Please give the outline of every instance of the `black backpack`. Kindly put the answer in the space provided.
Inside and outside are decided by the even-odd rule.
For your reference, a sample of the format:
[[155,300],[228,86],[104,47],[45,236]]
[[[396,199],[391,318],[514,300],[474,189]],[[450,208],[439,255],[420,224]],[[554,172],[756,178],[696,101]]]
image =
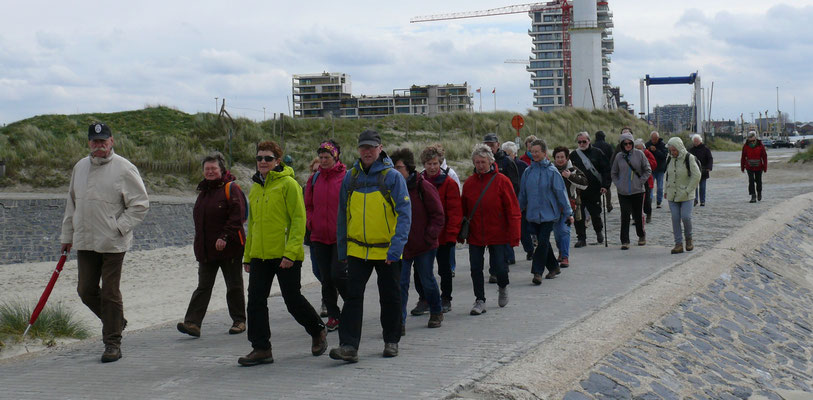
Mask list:
[[[689,177],[691,177],[690,158],[693,158],[698,167],[701,172],[702,170],[702,166],[699,159],[695,156],[692,154],[687,152],[687,156],[684,161],[687,171]],[[672,159],[671,155],[672,154],[668,155],[666,161],[666,165],[668,165]]]

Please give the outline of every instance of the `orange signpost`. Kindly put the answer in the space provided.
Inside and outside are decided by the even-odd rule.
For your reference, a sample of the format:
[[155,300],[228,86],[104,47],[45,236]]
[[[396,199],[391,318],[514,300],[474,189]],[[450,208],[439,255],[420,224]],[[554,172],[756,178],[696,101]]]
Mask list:
[[516,115],[512,118],[511,125],[516,129],[518,138],[520,137],[520,133],[519,132],[524,126],[524,120],[522,116],[520,115]]

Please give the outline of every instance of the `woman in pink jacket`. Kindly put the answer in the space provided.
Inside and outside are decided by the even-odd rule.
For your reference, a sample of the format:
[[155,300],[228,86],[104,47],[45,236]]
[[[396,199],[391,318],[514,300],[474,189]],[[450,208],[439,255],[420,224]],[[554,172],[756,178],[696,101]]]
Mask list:
[[316,264],[319,268],[322,286],[322,298],[328,311],[328,321],[326,325],[329,332],[338,328],[340,312],[338,305],[338,294],[345,298],[345,293],[347,277],[347,265],[339,262],[337,255],[337,220],[340,188],[346,173],[346,166],[339,160],[340,146],[333,139],[321,143],[317,152],[319,160],[319,169],[308,178],[304,197],[307,217],[306,227],[310,232],[310,239]]

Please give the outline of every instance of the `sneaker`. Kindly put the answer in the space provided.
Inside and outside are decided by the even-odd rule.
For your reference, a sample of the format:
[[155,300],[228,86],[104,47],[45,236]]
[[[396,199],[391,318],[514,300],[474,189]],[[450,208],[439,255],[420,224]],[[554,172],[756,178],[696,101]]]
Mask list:
[[328,311],[326,306],[324,300],[322,300],[321,305],[320,313],[320,317],[325,318],[323,317],[328,317]]
[[187,334],[194,337],[200,337],[201,334],[200,329],[197,325],[190,323],[183,322],[177,324],[177,330],[182,333]]
[[385,357],[389,358],[398,356],[398,343],[385,343],[385,345],[383,353],[383,357]]
[[331,332],[336,330],[339,326],[339,320],[334,318],[330,317],[327,323],[326,324],[326,328],[328,332]]
[[118,360],[123,356],[120,350],[120,346],[109,344],[105,346],[105,350],[101,357],[101,362],[104,363],[114,362]]
[[476,300],[470,312],[470,315],[478,315],[486,313],[487,311],[484,304],[484,300]]
[[693,242],[692,238],[686,238],[686,242],[685,249],[687,251],[691,251],[694,249]]
[[604,242],[604,238],[603,233],[599,231],[596,235],[597,236],[597,240],[598,244],[602,244]]
[[499,307],[505,307],[508,303],[508,295],[507,286],[505,287],[499,287],[498,290],[498,303]]
[[675,244],[675,245],[671,251],[671,254],[676,254],[683,253],[684,249],[683,248],[683,244],[681,243],[677,243],[679,244]]
[[433,312],[430,316],[428,323],[428,328],[437,328],[441,326],[443,319],[443,315],[442,313],[434,314]]
[[586,241],[584,240],[577,240],[577,241],[574,246],[575,248],[579,248],[587,246],[586,245]]
[[245,366],[253,366],[261,364],[269,364],[274,362],[272,354],[272,349],[270,348],[265,350],[259,349],[254,349],[247,355],[243,357],[238,358],[238,364]]
[[624,250],[628,250],[630,248],[630,244],[628,243],[622,243],[621,248],[619,249]]
[[540,285],[542,282],[542,276],[541,274],[537,274],[535,273],[533,278],[532,279],[532,283],[535,285]]
[[246,324],[243,322],[234,322],[232,326],[227,333],[232,334],[238,334],[244,332],[246,329]]
[[643,238],[639,238],[638,243],[639,246],[643,246],[646,245],[646,241],[645,237],[641,237]]
[[559,263],[560,264],[560,268],[568,268],[569,266],[569,261],[568,257],[563,257]]
[[425,300],[418,300],[417,304],[416,305],[410,312],[410,314],[414,316],[418,316],[426,314],[429,312],[429,306],[427,301]]
[[318,334],[312,337],[312,346],[311,350],[313,356],[320,356],[326,351],[327,347],[327,342],[326,337],[327,333],[327,329],[323,328]]
[[329,358],[336,360],[341,360],[345,361],[349,363],[354,363],[358,362],[358,354],[357,349],[349,345],[343,345],[339,347],[331,349],[329,353]]
[[549,272],[545,277],[545,279],[554,279],[555,277],[561,273],[561,272],[560,268],[556,268],[554,269],[549,271]]
[[496,276],[492,275],[490,275],[489,278],[488,283],[492,284],[497,283],[497,279]]
[[452,310],[451,301],[448,299],[442,299],[442,313],[447,313],[451,311]]
[[701,207],[704,207],[705,205],[704,201],[703,203],[702,201],[700,204]]
[[656,208],[660,209],[661,208],[662,208],[661,204],[659,202],[656,206]]

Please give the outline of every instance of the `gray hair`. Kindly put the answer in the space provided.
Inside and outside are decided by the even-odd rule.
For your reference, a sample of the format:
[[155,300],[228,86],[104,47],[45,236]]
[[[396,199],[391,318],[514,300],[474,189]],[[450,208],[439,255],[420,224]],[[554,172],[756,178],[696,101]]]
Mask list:
[[650,134],[651,137],[654,133],[654,135],[658,135],[659,138],[660,136],[660,135],[658,131],[653,130]]
[[511,155],[516,155],[518,150],[518,146],[514,142],[508,141],[501,145],[502,150]]
[[757,133],[754,131],[749,131],[748,136],[748,138],[752,138],[751,137],[755,138],[757,137]]
[[636,147],[640,145],[640,146],[644,146],[645,144],[643,140],[644,139],[638,138],[637,137],[634,141],[634,146]]
[[486,145],[482,143],[478,143],[474,145],[472,152],[472,161],[476,155],[477,156],[485,158],[489,160],[489,163],[493,163],[495,161],[494,156],[491,149]]
[[577,133],[576,140],[580,139],[578,138],[581,137],[585,137],[589,140],[591,140],[590,134],[588,132],[584,131]]
[[694,141],[696,139],[700,141],[700,143],[703,143],[703,137],[698,134],[693,134],[695,135],[691,135],[691,140]]

